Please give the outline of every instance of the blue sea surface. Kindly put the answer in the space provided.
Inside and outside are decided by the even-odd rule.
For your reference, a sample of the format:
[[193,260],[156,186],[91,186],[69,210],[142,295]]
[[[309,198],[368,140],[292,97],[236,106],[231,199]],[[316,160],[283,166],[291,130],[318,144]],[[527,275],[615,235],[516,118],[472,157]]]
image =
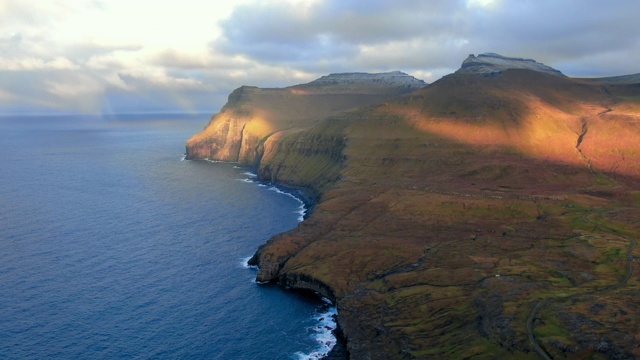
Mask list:
[[224,359],[280,359],[317,357],[320,348],[316,337],[323,336],[318,321],[329,306],[312,296],[254,283],[255,271],[246,267],[246,260],[268,237],[298,226],[300,201],[249,180],[251,175],[231,164],[182,160],[185,141],[207,123],[207,115],[131,115],[106,118],[85,116],[0,117],[0,359],[172,359],[183,358]]

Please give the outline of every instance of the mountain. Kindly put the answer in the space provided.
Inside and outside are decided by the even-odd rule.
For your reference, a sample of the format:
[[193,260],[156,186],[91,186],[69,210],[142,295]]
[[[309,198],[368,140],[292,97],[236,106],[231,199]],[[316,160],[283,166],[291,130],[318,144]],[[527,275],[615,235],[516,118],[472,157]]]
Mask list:
[[534,71],[546,73],[559,76],[564,76],[561,72],[548,66],[531,59],[508,57],[493,53],[487,53],[476,56],[472,54],[464,60],[460,69],[455,73],[464,74],[496,74],[509,69],[526,69]]
[[[640,83],[631,80],[617,81],[569,78],[529,60],[480,55],[502,65],[487,72],[468,72],[469,64],[426,87],[388,80],[372,81],[367,75],[353,85],[348,79],[354,75],[330,75],[308,84],[282,89],[241,88],[233,93],[227,104],[202,133],[189,140],[187,150],[189,158],[207,157],[238,161],[255,168],[261,180],[308,189],[316,201],[310,216],[293,230],[273,237],[257,251],[250,263],[260,266],[256,280],[317,292],[337,303],[340,328],[351,358],[535,358],[539,356],[578,358],[601,356],[613,358],[640,358],[637,336],[640,302],[636,240],[640,234],[640,99]],[[326,96],[342,92],[346,97],[342,103]],[[254,121],[269,130],[254,131]]]
[[618,76],[599,78],[588,78],[582,79],[585,81],[591,81],[596,83],[613,85],[618,84],[618,85],[625,84],[640,84],[640,73],[632,74],[628,75]]
[[[330,89],[339,89],[345,86],[359,86],[363,89],[370,89],[378,87],[384,87],[411,90],[419,89],[428,85],[424,82],[397,70],[392,72],[371,74],[367,73],[340,73],[324,76],[308,84],[302,86],[310,87],[325,86]],[[336,87],[337,84],[341,87]]]

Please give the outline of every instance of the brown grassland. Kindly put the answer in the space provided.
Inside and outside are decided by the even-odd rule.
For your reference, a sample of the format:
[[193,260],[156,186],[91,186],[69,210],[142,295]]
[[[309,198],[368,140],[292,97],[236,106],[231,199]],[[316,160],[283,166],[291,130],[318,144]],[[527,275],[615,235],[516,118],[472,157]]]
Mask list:
[[[377,96],[307,95],[288,94],[283,101],[257,95],[230,102],[203,132],[187,143],[189,158],[216,157],[255,167],[263,180],[309,189],[317,201],[309,217],[294,230],[272,237],[252,259],[261,267],[257,279],[319,292],[337,303],[339,324],[352,359],[434,358],[473,359],[514,358],[640,358],[640,249],[634,244],[640,235],[640,84],[616,84],[560,77],[526,70],[509,70],[493,76],[451,74],[425,88],[402,95],[391,93]],[[298,104],[297,96],[308,96]]]

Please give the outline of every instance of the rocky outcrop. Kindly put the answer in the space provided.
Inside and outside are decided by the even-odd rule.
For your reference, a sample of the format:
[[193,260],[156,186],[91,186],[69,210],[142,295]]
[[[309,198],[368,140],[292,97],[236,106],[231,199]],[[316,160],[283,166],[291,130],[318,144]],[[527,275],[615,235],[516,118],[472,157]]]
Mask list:
[[281,286],[310,291],[314,292],[327,299],[335,303],[336,299],[333,289],[330,286],[307,274],[299,273],[294,273],[288,272],[279,277],[278,282]]
[[546,73],[559,76],[564,76],[561,72],[548,66],[531,59],[508,57],[493,53],[485,53],[477,56],[477,57],[471,54],[464,60],[460,69],[455,72],[459,74],[482,74],[487,75],[500,73],[509,69],[523,69]]

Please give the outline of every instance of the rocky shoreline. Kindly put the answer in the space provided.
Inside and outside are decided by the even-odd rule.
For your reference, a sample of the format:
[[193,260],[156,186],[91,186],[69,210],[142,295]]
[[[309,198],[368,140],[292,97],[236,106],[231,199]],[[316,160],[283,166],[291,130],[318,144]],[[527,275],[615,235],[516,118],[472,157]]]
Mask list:
[[[293,290],[309,292],[314,294],[320,299],[327,299],[333,306],[338,307],[333,289],[329,286],[307,275],[300,275],[298,276],[286,276],[278,279],[275,283],[279,286]],[[304,205],[305,211],[304,218],[306,219],[310,214],[318,199],[310,190],[301,187],[289,186],[283,186],[277,183],[272,183],[264,179],[257,178],[257,181],[262,184],[275,186],[281,191],[289,194],[300,200]],[[331,350],[323,359],[328,360],[345,360],[349,358],[346,344],[347,343],[338,320],[337,315],[335,315],[336,328],[331,331],[336,340],[336,343]],[[254,254],[247,262],[247,266],[254,266],[260,269],[260,248]],[[275,282],[271,281],[269,283]]]

